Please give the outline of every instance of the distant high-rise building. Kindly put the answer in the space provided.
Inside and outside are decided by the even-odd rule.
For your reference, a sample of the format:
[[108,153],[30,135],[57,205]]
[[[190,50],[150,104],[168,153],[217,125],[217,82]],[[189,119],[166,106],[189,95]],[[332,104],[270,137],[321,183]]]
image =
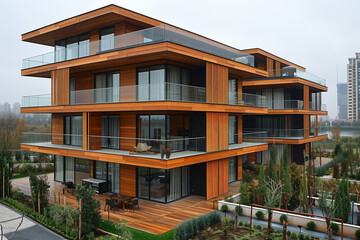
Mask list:
[[337,86],[337,103],[338,107],[337,112],[338,119],[346,120],[347,118],[347,83],[338,83]]
[[20,114],[21,108],[20,103],[17,102],[13,104],[12,113],[17,115]]
[[352,122],[354,121],[358,121],[359,119],[359,91],[360,69],[360,53],[355,53],[356,57],[354,58],[349,58],[349,62],[347,66],[347,119]]
[[10,113],[11,111],[11,107],[9,103],[7,102],[6,101],[3,105],[3,112],[6,113]]

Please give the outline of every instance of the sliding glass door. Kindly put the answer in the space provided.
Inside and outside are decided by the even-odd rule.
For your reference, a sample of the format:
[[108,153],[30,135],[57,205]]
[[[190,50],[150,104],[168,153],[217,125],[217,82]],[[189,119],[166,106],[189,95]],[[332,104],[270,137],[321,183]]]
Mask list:
[[238,143],[238,133],[237,120],[237,116],[229,116],[229,120],[228,118],[229,124],[229,144],[234,144]]
[[120,80],[120,75],[119,71],[111,71],[113,72],[100,73],[96,74],[95,77],[95,103],[106,103],[119,102]]
[[138,101],[150,101],[148,100],[156,101],[165,100],[165,65],[158,65],[160,66],[155,66],[142,68],[138,69],[138,86],[137,97]]
[[233,182],[237,180],[237,175],[238,161],[237,157],[232,157],[228,158],[228,183]]
[[83,125],[82,116],[65,116],[64,119],[64,144],[68,145],[81,146],[82,146],[82,135]]
[[115,149],[119,149],[120,147],[120,138],[119,140],[120,134],[120,117],[115,115],[113,116],[109,115],[111,116],[102,116],[102,147],[104,148]]

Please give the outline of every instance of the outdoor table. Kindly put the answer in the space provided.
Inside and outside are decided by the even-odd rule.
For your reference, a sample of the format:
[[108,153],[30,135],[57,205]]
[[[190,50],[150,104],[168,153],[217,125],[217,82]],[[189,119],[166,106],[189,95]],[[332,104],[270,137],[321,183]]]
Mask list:
[[125,202],[130,200],[131,198],[132,197],[124,196],[119,195],[119,196],[112,197],[113,200],[117,203],[122,203],[123,209],[124,211],[125,209]]

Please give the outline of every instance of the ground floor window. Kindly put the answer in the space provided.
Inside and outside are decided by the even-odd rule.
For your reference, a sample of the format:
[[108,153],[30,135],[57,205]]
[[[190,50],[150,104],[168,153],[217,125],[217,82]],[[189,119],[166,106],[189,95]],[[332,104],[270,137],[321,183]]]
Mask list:
[[189,167],[185,166],[168,170],[162,169],[139,167],[137,169],[137,189],[139,197],[155,201],[162,202],[170,202],[181,198],[190,194],[190,174]]
[[54,177],[55,181],[58,181],[63,182],[64,180],[64,160],[62,156],[55,156],[55,161],[54,165],[55,165]]
[[237,157],[230,157],[228,160],[228,183],[233,182],[237,180],[237,174],[238,164]]
[[82,180],[91,177],[90,171],[91,167],[91,161],[87,159],[83,159],[77,158],[75,160],[75,184],[82,184]]
[[108,192],[117,193],[121,192],[120,191],[120,164],[115,163],[111,163],[99,161],[94,161],[95,163],[95,171],[94,175],[96,179],[99,179],[107,181],[108,186]]

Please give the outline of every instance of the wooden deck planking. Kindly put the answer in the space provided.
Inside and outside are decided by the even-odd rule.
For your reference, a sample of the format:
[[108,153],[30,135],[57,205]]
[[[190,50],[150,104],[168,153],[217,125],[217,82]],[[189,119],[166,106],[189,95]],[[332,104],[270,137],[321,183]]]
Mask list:
[[[109,217],[110,221],[117,222],[124,220],[128,221],[128,226],[154,234],[162,234],[174,228],[181,222],[190,218],[205,214],[209,212],[213,211],[213,201],[217,199],[224,199],[224,195],[210,200],[206,201],[205,197],[197,196],[192,195],[176,201],[166,204],[140,199],[139,201],[140,211],[136,208],[134,212],[130,211],[117,210],[116,212],[110,211]],[[50,183],[50,187],[49,191],[50,195],[50,200],[54,203],[54,192],[60,193],[60,204],[75,207],[79,206],[74,195],[66,194],[62,194],[62,184],[53,181],[53,173],[48,175],[48,179]],[[28,178],[21,178],[19,179],[12,180],[12,185],[21,189],[25,194],[30,195]],[[105,195],[96,195],[96,198],[99,199],[101,206],[101,215],[103,219],[108,219],[108,212],[103,211],[106,197]],[[238,193],[240,185],[238,181],[233,183],[229,184],[229,191],[226,195],[232,195]]]

